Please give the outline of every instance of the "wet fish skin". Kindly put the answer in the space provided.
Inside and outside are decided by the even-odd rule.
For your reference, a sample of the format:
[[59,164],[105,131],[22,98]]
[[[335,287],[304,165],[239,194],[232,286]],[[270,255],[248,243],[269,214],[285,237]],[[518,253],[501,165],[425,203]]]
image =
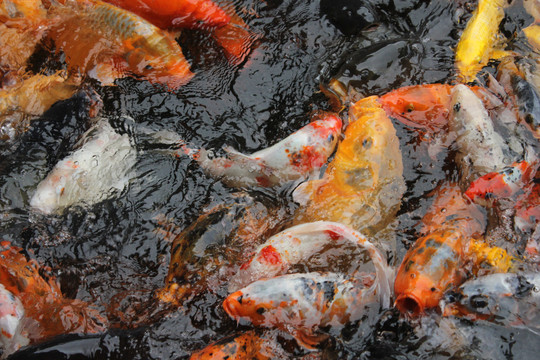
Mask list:
[[340,275],[329,273],[304,273],[300,274],[288,274],[257,281],[240,290],[231,294],[225,299],[223,306],[228,315],[237,321],[248,320],[254,325],[280,329],[290,332],[302,346],[311,348],[327,336],[319,334],[317,330],[323,327],[342,328],[345,324],[360,319],[364,311],[364,306],[377,301],[378,297],[375,293],[375,287],[371,284],[374,278],[367,276],[362,279],[347,279]]
[[449,316],[463,316],[470,319],[491,321],[505,326],[528,327],[534,329],[540,329],[540,318],[538,311],[540,304],[540,273],[495,273],[469,280],[461,285],[455,292],[449,293],[441,304],[444,315]]
[[342,121],[337,114],[329,112],[319,112],[312,117],[312,122],[272,146],[249,155],[242,154],[230,148],[226,148],[229,157],[211,157],[209,151],[203,149],[199,151],[196,159],[199,165],[210,175],[220,179],[230,187],[248,187],[257,186],[268,187],[280,185],[290,181],[302,180],[317,172],[326,162],[328,158],[333,152],[341,133]]
[[44,180],[39,183],[30,201],[31,207],[45,214],[51,214],[63,211],[67,207],[76,204],[92,205],[107,198],[115,189],[120,190],[124,189],[127,184],[130,171],[136,160],[136,150],[131,146],[128,134],[121,135],[115,132],[106,119],[102,119],[83,135],[83,140],[80,148],[76,150],[56,164]]
[[27,345],[29,341],[27,337],[22,332],[22,324],[24,317],[24,309],[20,300],[11,292],[4,287],[4,285],[0,284],[0,350],[2,353],[2,358],[16,351],[21,347]]

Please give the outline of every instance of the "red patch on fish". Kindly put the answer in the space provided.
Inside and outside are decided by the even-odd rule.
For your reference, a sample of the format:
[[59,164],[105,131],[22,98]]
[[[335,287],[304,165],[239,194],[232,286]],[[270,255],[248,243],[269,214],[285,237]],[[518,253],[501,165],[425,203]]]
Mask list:
[[331,230],[325,230],[325,232],[331,239],[335,241],[341,238],[341,235]]
[[280,254],[272,245],[268,245],[262,249],[258,257],[258,260],[262,263],[270,265],[277,265],[282,263],[281,255]]
[[303,173],[306,173],[310,171],[315,168],[319,168],[324,165],[326,161],[326,157],[315,147],[311,146],[304,146],[300,151],[292,153],[288,155],[290,163],[293,166]]

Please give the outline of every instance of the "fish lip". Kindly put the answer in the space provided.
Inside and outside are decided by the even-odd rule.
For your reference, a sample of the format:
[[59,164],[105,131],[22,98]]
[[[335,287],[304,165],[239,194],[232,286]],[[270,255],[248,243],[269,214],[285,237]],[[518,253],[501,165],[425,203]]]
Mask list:
[[424,312],[424,307],[423,303],[420,298],[412,293],[403,293],[398,296],[395,301],[394,306],[397,307],[400,312],[412,316],[418,316]]
[[232,301],[227,298],[223,301],[223,307],[225,311],[230,317],[234,318],[236,315],[235,306],[234,306]]

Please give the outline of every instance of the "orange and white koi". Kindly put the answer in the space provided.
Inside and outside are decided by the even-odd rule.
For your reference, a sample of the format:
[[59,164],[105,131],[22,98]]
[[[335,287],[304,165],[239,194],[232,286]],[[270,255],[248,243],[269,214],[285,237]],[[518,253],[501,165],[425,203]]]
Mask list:
[[257,248],[252,259],[245,263],[231,279],[229,285],[229,291],[234,291],[257,280],[283,274],[292,266],[306,260],[312,255],[320,251],[327,245],[337,246],[344,243],[351,243],[367,251],[373,263],[377,276],[375,283],[383,307],[389,306],[392,271],[388,266],[386,261],[379,251],[366,237],[354,230],[342,224],[324,221],[318,221],[294,226],[273,236]]
[[30,201],[30,206],[46,214],[58,212],[74,204],[81,204],[92,205],[107,198],[115,189],[121,191],[126,186],[129,179],[129,174],[136,160],[136,151],[131,145],[127,134],[117,134],[106,119],[102,119],[85,133],[79,143],[80,147],[55,165],[46,178],[39,183]]
[[248,320],[254,325],[280,329],[288,332],[296,338],[299,344],[308,348],[312,348],[329,335],[320,332],[321,328],[336,330],[343,328],[346,324],[359,320],[365,312],[365,306],[378,301],[377,287],[372,274],[357,278],[345,278],[341,275],[330,273],[302,273],[300,274],[288,274],[254,282],[246,287],[231,294],[224,300],[223,306],[228,315],[237,321]]
[[200,166],[211,176],[222,179],[225,184],[235,187],[244,187],[259,186],[268,187],[283,184],[287,182],[306,178],[315,173],[326,163],[328,158],[333,152],[341,133],[342,121],[338,115],[330,112],[319,112],[312,117],[313,121],[273,146],[249,155],[245,155],[227,147],[227,157],[211,157],[210,152],[203,149],[197,151],[196,159]]
[[163,29],[174,28],[220,27],[229,23],[230,19],[229,15],[211,0],[104,0],[107,2],[119,7],[130,11],[140,16],[155,25]]
[[499,199],[504,199],[511,198],[515,195],[526,185],[533,179],[537,170],[540,165],[537,161],[535,162],[521,161],[504,168],[497,172],[492,172],[482,176],[471,183],[465,194],[474,202],[480,205],[486,206],[490,206]]
[[523,327],[540,331],[540,315],[538,311],[540,304],[540,273],[495,273],[475,278],[464,283],[454,292],[450,292],[440,304],[444,315],[464,317],[474,320],[484,320],[493,322],[504,326]]
[[294,223],[298,223],[322,220],[340,222],[362,232],[375,232],[388,224],[394,217],[400,205],[405,188],[403,177],[403,166],[399,140],[392,122],[386,114],[375,95],[354,103],[349,110],[349,123],[345,132],[345,138],[340,144],[322,179],[309,181],[300,185],[293,194],[294,200],[301,204],[295,216]]
[[494,57],[494,48],[500,36],[498,31],[499,25],[504,16],[504,8],[508,6],[507,0],[479,0],[477,8],[474,10],[472,18],[468,22],[461,36],[455,51],[455,61],[456,67],[459,73],[458,76],[463,82],[471,82],[476,78],[476,74],[486,65],[490,59]]
[[21,347],[27,345],[29,341],[22,331],[22,322],[24,318],[24,309],[20,300],[1,284],[0,285],[0,350],[3,358],[19,349]]
[[57,4],[49,10],[51,16],[58,19],[48,34],[54,41],[56,47],[64,52],[69,68],[92,76],[106,84],[111,84],[115,79],[126,75],[143,78],[154,84],[163,84],[173,91],[188,82],[193,75],[179,45],[171,35],[135,14],[99,0],[66,0],[64,5]]
[[507,164],[506,155],[508,151],[508,146],[503,139],[494,129],[493,123],[480,98],[467,86],[460,84],[452,88],[452,110],[449,121],[449,132],[456,137],[455,142],[457,150],[456,161],[460,170],[461,181],[465,184],[469,184],[473,180],[490,172],[502,170]]

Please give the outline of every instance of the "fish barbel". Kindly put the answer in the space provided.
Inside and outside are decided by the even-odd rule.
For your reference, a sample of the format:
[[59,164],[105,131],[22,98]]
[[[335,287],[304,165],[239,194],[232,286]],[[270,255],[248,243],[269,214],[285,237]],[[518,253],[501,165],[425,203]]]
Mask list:
[[61,211],[65,208],[75,204],[83,204],[92,205],[107,198],[115,189],[119,191],[125,188],[129,179],[129,173],[136,161],[136,151],[131,145],[127,134],[121,135],[115,132],[106,119],[101,119],[98,123],[88,130],[83,136],[80,147],[55,165],[46,178],[39,183],[30,201],[30,206],[46,214],[50,214]]
[[27,345],[29,341],[27,337],[22,332],[22,323],[24,316],[24,309],[20,300],[11,292],[4,287],[4,285],[0,284],[0,351],[2,354],[2,358],[17,350],[21,347]]
[[459,73],[459,78],[464,82],[471,82],[476,78],[476,74],[484,67],[493,56],[494,48],[497,42],[499,36],[498,31],[499,25],[504,16],[504,8],[508,6],[507,0],[479,0],[477,8],[474,10],[472,18],[468,22],[465,29],[462,34],[456,48],[455,63]]
[[221,178],[224,183],[233,187],[245,187],[258,186],[269,187],[283,184],[289,181],[304,179],[317,172],[326,162],[328,158],[333,152],[341,133],[342,121],[337,114],[329,112],[318,112],[312,118],[312,122],[272,146],[249,155],[245,155],[230,148],[225,148],[228,157],[211,157],[207,150],[201,149],[195,157],[200,166],[210,175],[217,178]]
[[380,297],[381,306],[385,308],[389,306],[389,302],[391,295],[391,279],[393,274],[386,261],[377,248],[361,234],[342,224],[324,221],[319,221],[294,226],[273,236],[257,248],[253,257],[239,269],[237,273],[231,278],[229,285],[229,291],[234,291],[257,280],[283,274],[292,266],[308,258],[312,255],[319,252],[327,245],[337,246],[343,243],[351,243],[367,251],[373,263],[377,277],[375,284],[378,288],[377,292]]
[[361,278],[348,278],[332,273],[302,273],[284,275],[257,281],[229,295],[223,302],[223,306],[228,315],[237,321],[248,320],[254,325],[281,329],[290,333],[296,338],[300,345],[311,349],[328,335],[319,333],[320,328],[325,328],[341,329],[348,323],[359,320],[365,312],[364,306],[378,301],[376,283],[371,275],[366,275]]
[[504,140],[494,129],[493,122],[479,97],[467,86],[460,84],[452,88],[452,110],[449,121],[449,132],[456,137],[455,142],[457,150],[456,161],[460,171],[461,182],[466,186],[473,180],[490,172],[498,171],[509,165],[507,156],[508,146]]
[[133,12],[149,21],[153,24],[163,29],[174,27],[185,27],[189,28],[210,27],[218,27],[226,25],[230,20],[230,16],[216,4],[210,0],[104,0],[107,2],[119,7]]
[[487,320],[505,326],[523,327],[537,330],[540,329],[540,314],[538,310],[540,306],[540,273],[495,273],[475,278],[464,283],[454,292],[450,292],[441,303],[443,313],[447,316],[462,316],[474,320]]
[[179,45],[171,35],[135,14],[99,0],[66,0],[65,5],[57,4],[49,10],[52,16],[57,16],[58,20],[48,33],[54,41],[56,46],[66,54],[66,61],[69,67],[94,77],[109,85],[114,79],[127,75],[144,78],[154,84],[163,84],[173,91],[188,82],[193,75]]
[[337,148],[335,156],[326,170],[322,179],[305,182],[298,187],[293,194],[294,200],[301,204],[295,216],[295,224],[320,220],[339,222],[366,233],[373,232],[385,226],[392,220],[400,205],[405,186],[403,178],[403,166],[399,140],[392,122],[386,114],[375,95],[354,103],[349,110],[349,124],[346,129],[344,139]]

